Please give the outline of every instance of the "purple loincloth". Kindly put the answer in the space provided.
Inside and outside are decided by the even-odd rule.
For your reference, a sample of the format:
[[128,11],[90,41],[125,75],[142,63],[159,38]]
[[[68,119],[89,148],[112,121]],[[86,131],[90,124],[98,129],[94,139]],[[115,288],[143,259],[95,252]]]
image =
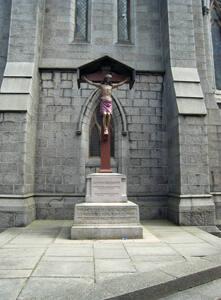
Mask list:
[[112,114],[112,100],[109,100],[104,97],[101,97],[100,108],[100,112],[101,114],[108,113]]

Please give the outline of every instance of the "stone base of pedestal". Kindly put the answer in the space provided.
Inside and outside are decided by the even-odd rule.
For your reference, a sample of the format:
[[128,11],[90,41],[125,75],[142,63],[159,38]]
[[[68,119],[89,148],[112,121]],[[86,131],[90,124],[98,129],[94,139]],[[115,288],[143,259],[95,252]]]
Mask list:
[[129,201],[125,203],[86,203],[76,204],[75,209],[74,220],[74,224],[80,225],[81,224],[132,224],[139,224],[139,206],[134,203]]
[[71,229],[71,239],[135,239],[143,237],[143,230],[140,224],[139,211],[139,207],[135,203],[127,201],[126,188],[126,176],[121,174],[107,173],[104,174],[101,173],[91,174],[87,176],[86,193],[86,202],[75,205],[74,223]]
[[84,239],[138,239],[143,237],[143,230],[141,226],[137,225],[107,225],[103,224],[105,225],[73,225],[71,229],[71,239],[75,239],[79,240]]
[[71,239],[111,239],[124,238],[128,239],[135,238],[142,238],[142,227],[139,223],[139,207],[135,203],[127,201],[128,202],[116,203],[85,203],[77,204],[75,207],[74,223],[71,229]]

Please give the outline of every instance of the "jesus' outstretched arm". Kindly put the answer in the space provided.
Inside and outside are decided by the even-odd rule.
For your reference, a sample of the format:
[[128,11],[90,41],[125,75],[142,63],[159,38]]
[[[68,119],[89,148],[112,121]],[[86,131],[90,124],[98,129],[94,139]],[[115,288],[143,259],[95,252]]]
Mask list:
[[112,84],[112,87],[113,89],[118,87],[128,82],[129,82],[130,77],[129,79],[129,77],[124,80],[118,83]]
[[102,84],[96,83],[94,82],[89,80],[86,76],[82,76],[82,79],[86,81],[87,83],[96,87],[100,87],[101,85]]

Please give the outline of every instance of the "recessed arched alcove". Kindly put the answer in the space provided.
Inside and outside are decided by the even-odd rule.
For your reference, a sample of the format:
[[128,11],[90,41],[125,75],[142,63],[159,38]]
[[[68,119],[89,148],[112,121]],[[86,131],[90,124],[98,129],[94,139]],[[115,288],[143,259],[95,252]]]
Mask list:
[[[86,101],[82,107],[78,122],[76,134],[79,136],[80,142],[80,169],[79,171],[81,179],[81,190],[84,191],[85,183],[85,179],[86,175],[95,172],[99,169],[100,165],[100,157],[90,157],[90,141],[91,125],[93,121],[94,114],[99,104],[99,91],[97,88],[92,94]],[[112,115],[114,142],[114,157],[111,157],[111,164],[113,171],[126,174],[127,160],[128,143],[127,128],[126,118],[122,105],[116,97],[112,97],[113,101],[113,115]]]
[[[90,143],[90,133],[94,114],[100,101],[100,90],[96,89],[86,101],[82,107],[77,126],[76,133],[79,137],[80,141],[80,167],[79,171],[80,177],[80,190],[84,193],[85,183],[85,178],[87,174],[95,172],[100,168],[100,157],[90,157],[89,153]],[[128,79],[129,86],[132,88],[135,78],[136,73],[134,69],[108,56],[104,56],[79,67],[77,71],[78,81],[78,87],[81,88],[81,83],[85,83],[85,75],[90,81],[99,83],[103,82],[106,74],[109,73],[112,75],[112,83],[118,83]],[[113,112],[112,116],[114,141],[113,157],[111,159],[111,165],[113,172],[117,172],[127,174],[128,143],[126,114],[118,98],[112,95],[113,105]]]

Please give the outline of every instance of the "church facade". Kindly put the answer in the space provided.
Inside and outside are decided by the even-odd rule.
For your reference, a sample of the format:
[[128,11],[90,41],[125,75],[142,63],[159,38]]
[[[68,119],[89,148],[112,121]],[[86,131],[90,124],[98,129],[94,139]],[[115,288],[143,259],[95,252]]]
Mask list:
[[128,198],[139,205],[141,219],[167,219],[182,225],[214,226],[221,223],[221,70],[220,66],[221,56],[220,1],[216,0],[209,7],[208,1],[194,0],[65,0],[0,0],[0,187],[0,227],[25,226],[35,219],[73,219],[75,204],[85,201],[85,177],[99,169],[99,92],[93,87],[84,82],[78,88],[78,67],[106,56],[136,70],[135,82],[131,90],[126,84],[113,91],[113,102],[111,163],[113,171],[127,175],[127,190]]

